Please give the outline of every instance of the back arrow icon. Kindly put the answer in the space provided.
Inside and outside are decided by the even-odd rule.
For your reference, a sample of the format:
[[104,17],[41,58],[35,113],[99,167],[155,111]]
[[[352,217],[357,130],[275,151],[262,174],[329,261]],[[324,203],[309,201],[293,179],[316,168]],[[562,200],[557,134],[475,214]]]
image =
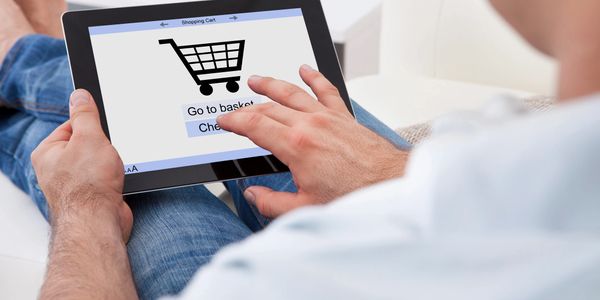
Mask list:
[[168,26],[170,24],[162,22],[160,25],[162,27]]

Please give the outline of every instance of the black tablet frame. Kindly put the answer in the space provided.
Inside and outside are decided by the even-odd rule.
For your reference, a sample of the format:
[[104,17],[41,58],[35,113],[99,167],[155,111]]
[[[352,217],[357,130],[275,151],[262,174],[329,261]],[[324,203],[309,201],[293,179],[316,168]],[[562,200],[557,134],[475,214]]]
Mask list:
[[[99,109],[103,128],[108,138],[110,138],[89,31],[89,27],[107,25],[188,18],[196,18],[204,16],[222,15],[298,8],[302,9],[303,14],[319,69],[339,90],[349,110],[353,111],[344,80],[320,1],[316,0],[218,0],[156,5],[66,12],[63,16],[63,25],[75,89],[86,89],[93,95]],[[126,174],[124,194],[132,194],[201,184],[285,172],[290,170],[274,156],[268,156],[245,159],[135,174]]]

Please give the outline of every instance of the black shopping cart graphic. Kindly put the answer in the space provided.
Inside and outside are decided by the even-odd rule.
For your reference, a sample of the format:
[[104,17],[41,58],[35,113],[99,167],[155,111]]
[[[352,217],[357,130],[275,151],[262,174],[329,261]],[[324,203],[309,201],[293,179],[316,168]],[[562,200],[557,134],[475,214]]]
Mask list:
[[173,39],[158,40],[160,45],[168,44],[171,45],[192,77],[200,88],[200,92],[207,97],[214,92],[212,85],[219,83],[226,83],[226,87],[229,92],[234,93],[238,92],[240,87],[238,82],[241,80],[241,76],[207,79],[200,79],[205,75],[241,71],[244,55],[245,40],[241,40],[220,42],[213,43],[178,46]]

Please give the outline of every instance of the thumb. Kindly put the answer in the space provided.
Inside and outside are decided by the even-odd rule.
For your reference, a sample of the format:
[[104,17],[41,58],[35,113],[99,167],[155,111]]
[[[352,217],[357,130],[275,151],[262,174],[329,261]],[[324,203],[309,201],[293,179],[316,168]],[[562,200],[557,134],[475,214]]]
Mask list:
[[244,192],[244,197],[257,208],[262,215],[269,218],[275,218],[280,216],[297,208],[304,206],[306,203],[299,194],[283,192],[276,192],[269,188],[256,186],[250,187]]
[[102,128],[100,121],[99,113],[96,105],[90,93],[82,89],[78,89],[71,94],[70,101],[70,118],[74,136],[79,135],[87,136],[103,134]]

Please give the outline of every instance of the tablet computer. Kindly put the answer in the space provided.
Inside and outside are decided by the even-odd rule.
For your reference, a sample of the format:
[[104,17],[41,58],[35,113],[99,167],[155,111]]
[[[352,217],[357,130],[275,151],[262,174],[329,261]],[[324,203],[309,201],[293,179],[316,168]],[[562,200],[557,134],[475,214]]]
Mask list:
[[272,101],[255,93],[247,87],[247,79],[254,74],[273,77],[291,82],[309,90],[297,74],[301,64],[308,64],[318,69],[338,87],[350,111],[351,106],[322,8],[319,0],[220,0],[110,9],[68,12],[62,17],[68,52],[75,88],[87,89],[94,97],[100,112],[103,129],[120,155],[125,165],[125,194],[130,194],[289,171],[287,167],[266,150],[258,147],[248,139],[222,130],[215,121],[218,116],[246,106]]

